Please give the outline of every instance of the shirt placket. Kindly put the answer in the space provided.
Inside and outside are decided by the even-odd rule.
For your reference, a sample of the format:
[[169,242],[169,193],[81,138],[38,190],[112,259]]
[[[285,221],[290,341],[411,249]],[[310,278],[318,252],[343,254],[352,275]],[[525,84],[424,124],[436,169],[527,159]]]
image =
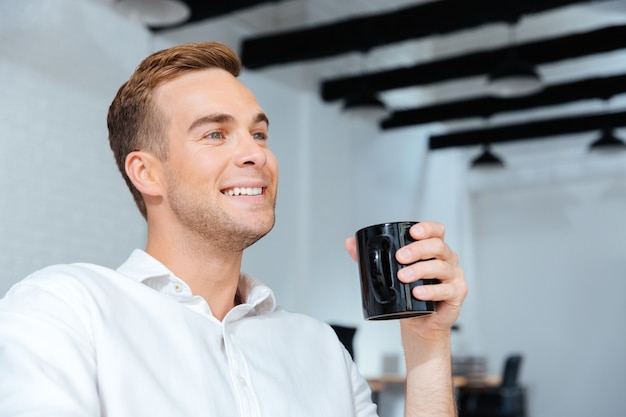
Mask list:
[[229,326],[225,324],[223,333],[226,354],[230,372],[231,382],[237,399],[241,416],[260,417],[260,409],[257,398],[252,386],[247,360],[236,342],[234,335],[229,330]]

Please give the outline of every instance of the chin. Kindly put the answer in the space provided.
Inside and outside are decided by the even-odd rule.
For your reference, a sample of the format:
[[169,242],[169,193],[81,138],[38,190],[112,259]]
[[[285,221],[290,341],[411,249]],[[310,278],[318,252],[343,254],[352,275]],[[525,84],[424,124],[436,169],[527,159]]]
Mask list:
[[263,237],[269,233],[273,228],[275,224],[275,222],[273,218],[272,218],[271,222],[269,222],[263,227],[259,228],[259,237],[257,240]]
[[268,234],[273,228],[275,223],[273,217],[272,220],[266,223],[260,224],[255,225],[254,227],[250,227],[247,232],[242,234],[241,238],[244,243],[244,247],[246,248],[252,245]]

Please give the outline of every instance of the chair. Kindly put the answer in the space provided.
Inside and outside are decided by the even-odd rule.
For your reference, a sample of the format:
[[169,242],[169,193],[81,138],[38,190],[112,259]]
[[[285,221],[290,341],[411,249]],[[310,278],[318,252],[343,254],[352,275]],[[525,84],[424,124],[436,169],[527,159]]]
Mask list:
[[354,342],[353,344],[355,334],[357,330],[357,327],[346,326],[335,324],[329,324],[333,329],[337,335],[339,340],[344,346],[349,353],[353,360],[355,362]]
[[522,356],[518,354],[514,354],[507,357],[502,374],[502,382],[497,386],[475,386],[461,387],[458,392],[459,417],[526,417],[526,401],[525,388],[519,384],[519,377],[522,360]]

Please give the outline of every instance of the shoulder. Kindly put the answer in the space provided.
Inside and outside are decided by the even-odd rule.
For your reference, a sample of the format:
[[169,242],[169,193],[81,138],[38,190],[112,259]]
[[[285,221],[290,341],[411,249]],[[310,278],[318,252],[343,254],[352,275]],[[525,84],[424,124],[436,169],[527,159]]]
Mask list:
[[80,264],[60,264],[48,266],[34,272],[11,287],[1,301],[4,306],[21,304],[32,305],[48,300],[54,299],[60,301],[85,303],[94,298],[94,293],[102,291],[103,287],[110,286],[118,274],[112,269],[92,264],[82,263]]
[[280,329],[280,333],[291,339],[301,338],[305,340],[311,340],[324,341],[331,344],[338,342],[338,337],[331,325],[314,317],[301,313],[288,311],[279,307],[270,316],[277,329]]
[[61,264],[51,265],[36,271],[14,285],[9,292],[13,291],[23,286],[34,286],[44,288],[60,288],[64,289],[70,286],[83,284],[91,280],[98,279],[115,274],[114,270],[99,265],[84,263],[78,263],[74,264]]

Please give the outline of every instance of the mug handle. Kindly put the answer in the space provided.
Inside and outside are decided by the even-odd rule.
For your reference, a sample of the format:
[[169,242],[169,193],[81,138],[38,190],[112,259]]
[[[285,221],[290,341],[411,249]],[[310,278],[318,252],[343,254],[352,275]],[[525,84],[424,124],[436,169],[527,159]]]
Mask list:
[[393,286],[393,268],[392,270],[393,260],[392,245],[390,239],[386,236],[377,236],[368,242],[369,247],[368,252],[370,264],[370,273],[373,278],[372,287],[377,302],[384,304],[388,304],[394,302],[396,295],[396,291]]

